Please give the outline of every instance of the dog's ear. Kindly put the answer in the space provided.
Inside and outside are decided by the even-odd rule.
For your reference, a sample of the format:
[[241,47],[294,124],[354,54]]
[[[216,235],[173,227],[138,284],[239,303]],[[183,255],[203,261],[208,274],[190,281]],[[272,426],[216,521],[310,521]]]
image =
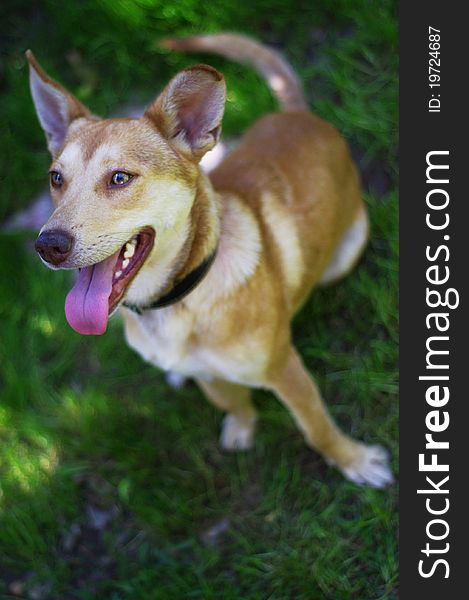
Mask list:
[[54,81],[43,71],[30,50],[27,50],[26,55],[30,68],[30,88],[39,121],[46,135],[49,150],[53,156],[56,156],[64,141],[70,123],[77,118],[91,116],[90,111],[58,83]]
[[145,116],[149,118],[172,144],[178,150],[185,155],[199,161],[205,153],[214,147],[219,138],[226,96],[226,88],[223,76],[215,69],[206,65],[196,65],[180,72],[172,79],[158,98],[145,112]]

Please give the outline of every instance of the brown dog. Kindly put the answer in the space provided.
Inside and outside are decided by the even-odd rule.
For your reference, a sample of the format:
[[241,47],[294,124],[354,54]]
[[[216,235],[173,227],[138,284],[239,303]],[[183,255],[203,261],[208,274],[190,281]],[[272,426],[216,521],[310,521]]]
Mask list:
[[50,173],[51,191],[56,209],[41,231],[35,246],[48,267],[79,269],[78,279],[65,302],[66,319],[75,330],[84,334],[104,334],[109,315],[121,306],[127,342],[148,361],[164,369],[195,378],[209,399],[226,414],[220,443],[226,449],[246,449],[252,445],[257,415],[250,399],[250,388],[262,387],[272,390],[290,410],[308,443],[353,481],[381,487],[393,481],[384,449],[356,442],[342,433],[328,415],[317,388],[292,344],[289,322],[317,283],[326,283],[347,274],[359,258],[367,240],[368,222],[356,170],[345,142],[333,127],[310,114],[295,75],[280,55],[242,36],[224,34],[165,41],[164,46],[189,51],[210,51],[253,64],[267,78],[284,111],[261,118],[242,139],[238,147],[207,178],[199,167],[199,160],[218,142],[225,101],[225,85],[222,75],[207,65],[192,66],[177,74],[140,119],[99,119],[43,72],[29,51],[32,96],[53,157]]

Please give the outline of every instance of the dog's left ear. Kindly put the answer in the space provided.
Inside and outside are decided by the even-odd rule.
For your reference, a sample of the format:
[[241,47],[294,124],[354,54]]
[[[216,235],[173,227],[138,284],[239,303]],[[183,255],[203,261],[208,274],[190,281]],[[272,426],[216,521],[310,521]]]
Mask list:
[[77,118],[91,116],[91,112],[63,87],[48,76],[39,65],[31,51],[27,50],[26,55],[30,68],[30,82],[31,92],[39,121],[46,135],[49,150],[53,156],[57,155],[63,144],[70,123]]
[[223,76],[218,71],[207,65],[196,65],[180,72],[172,79],[161,94],[147,110],[144,115],[151,120],[178,151],[198,162],[206,152],[213,148],[219,139],[226,96],[226,88]]

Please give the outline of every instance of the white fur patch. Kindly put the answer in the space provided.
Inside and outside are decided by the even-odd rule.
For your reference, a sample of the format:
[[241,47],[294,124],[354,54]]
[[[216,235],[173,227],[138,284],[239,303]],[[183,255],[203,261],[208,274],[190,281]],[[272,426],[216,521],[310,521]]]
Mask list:
[[290,294],[295,292],[301,284],[302,278],[304,274],[304,264],[298,234],[295,223],[288,211],[278,200],[276,196],[267,192],[262,195],[262,212],[263,218],[271,233],[280,252],[281,263],[282,267],[282,274],[288,290]]
[[227,153],[227,149],[223,142],[219,142],[214,148],[206,153],[201,160],[199,164],[204,172],[208,173],[217,167],[222,161]]
[[162,310],[148,311],[142,316],[137,318],[138,324],[147,340],[147,354],[151,355],[150,361],[165,370],[171,370],[183,374],[187,373],[180,367],[187,358],[190,334],[194,325],[194,315],[186,311],[181,311],[177,308],[169,307]]
[[387,451],[379,445],[369,446],[360,443],[360,451],[357,457],[353,463],[345,467],[340,468],[346,478],[360,485],[368,485],[378,488],[382,488],[393,483],[394,479],[389,462],[389,455]]
[[279,76],[280,75],[273,74],[268,78],[268,82],[272,89],[276,92],[280,92],[286,89],[286,82],[283,77]]
[[356,218],[343,237],[336,249],[331,261],[320,279],[319,284],[326,285],[333,282],[349,272],[354,265],[361,253],[367,241],[369,228],[369,223],[367,214],[365,210],[361,209]]
[[229,451],[238,451],[251,449],[253,447],[256,422],[256,417],[246,418],[242,418],[233,414],[227,414],[224,419],[220,439],[220,444],[223,449]]
[[205,280],[189,297],[197,302],[218,298],[231,293],[253,275],[259,263],[262,247],[260,232],[258,225],[251,211],[246,207],[234,196],[223,196],[223,211],[221,217],[221,234],[216,258]]
[[64,169],[70,171],[70,173],[74,173],[83,167],[83,158],[81,146],[78,142],[69,142],[65,147],[58,160],[58,163],[63,166]]

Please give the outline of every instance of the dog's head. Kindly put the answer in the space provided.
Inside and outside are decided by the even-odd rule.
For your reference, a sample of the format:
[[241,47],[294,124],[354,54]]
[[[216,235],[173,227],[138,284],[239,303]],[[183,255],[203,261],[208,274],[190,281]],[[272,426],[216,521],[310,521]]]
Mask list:
[[80,269],[76,284],[68,295],[65,306],[67,318],[71,326],[81,333],[102,334],[106,329],[108,317],[125,297],[138,287],[139,276],[153,265],[173,260],[183,245],[190,228],[189,220],[200,174],[198,163],[205,153],[214,147],[218,139],[225,101],[225,86],[223,78],[215,69],[205,65],[194,66],[178,73],[140,119],[101,119],[95,116],[64,88],[48,77],[28,50],[31,91],[40,123],[46,135],[48,146],[53,158],[50,170],[51,193],[56,209],[41,231],[36,243],[36,249],[47,266],[54,268]]

